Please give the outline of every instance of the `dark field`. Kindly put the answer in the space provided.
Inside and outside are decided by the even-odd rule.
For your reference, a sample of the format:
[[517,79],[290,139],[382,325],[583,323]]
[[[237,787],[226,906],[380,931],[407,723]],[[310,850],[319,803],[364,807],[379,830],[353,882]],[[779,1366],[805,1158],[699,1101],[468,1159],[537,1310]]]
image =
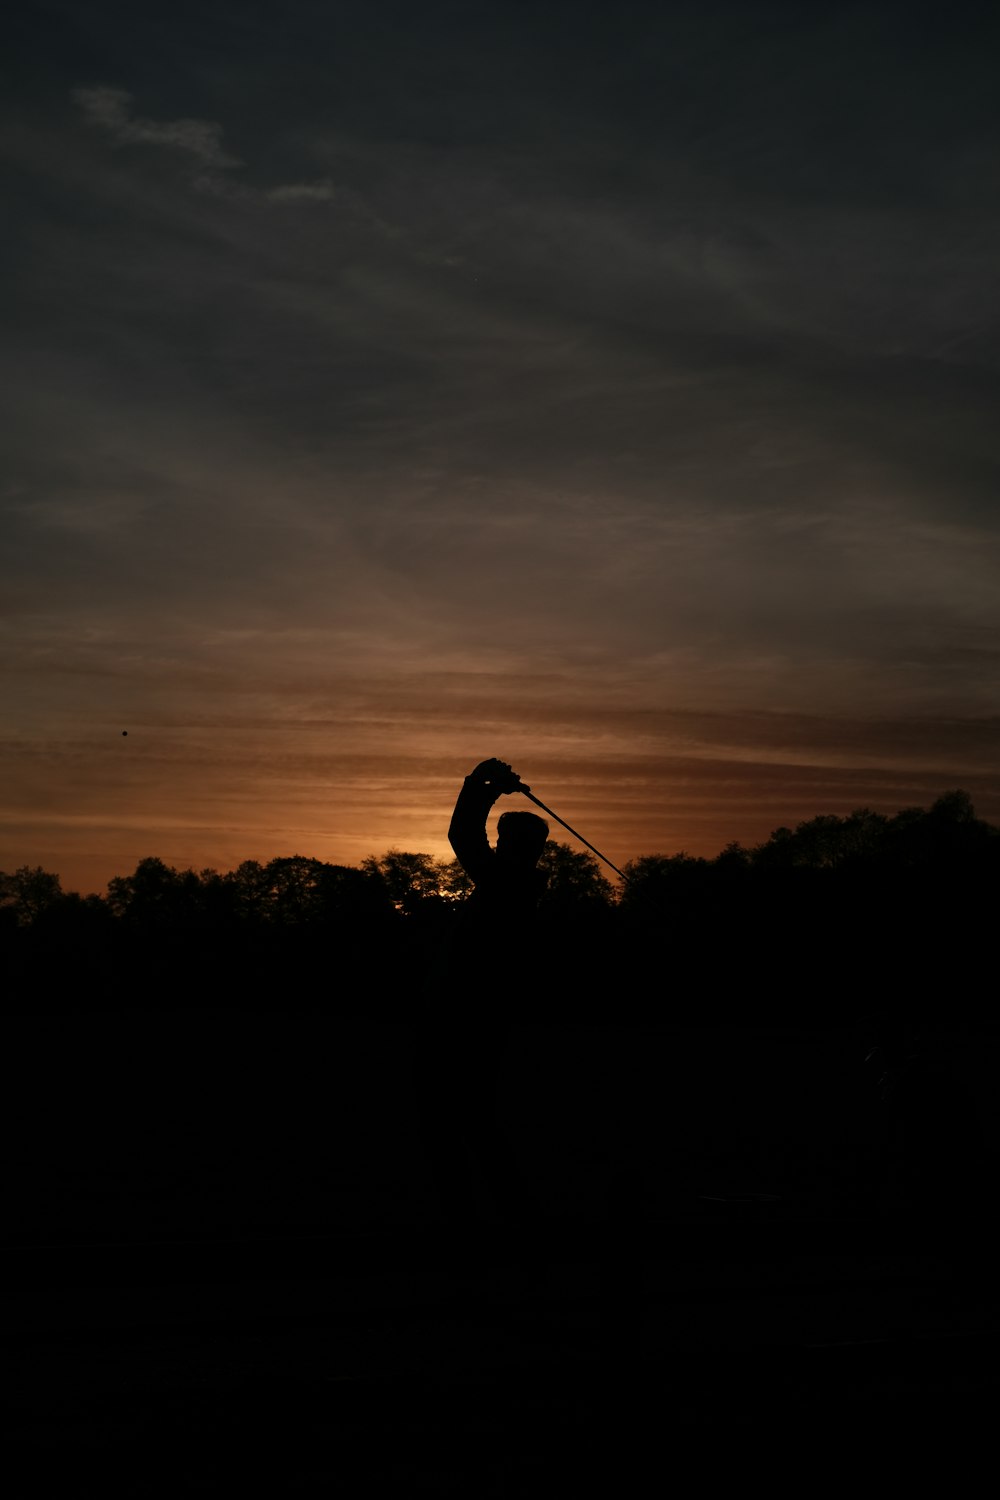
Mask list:
[[996,1333],[996,1036],[981,1023],[922,1032],[919,1053],[887,1102],[878,1095],[862,1020],[836,1027],[524,1022],[495,1031],[497,1117],[528,1206],[516,1221],[487,1225],[445,1211],[420,1134],[421,1027],[399,1019],[377,1024],[312,1010],[218,1008],[10,1016],[5,1176],[10,1191],[6,1328],[19,1365],[5,1430],[10,1457],[34,1477],[15,1491],[230,1492],[255,1479],[279,1493],[517,1494],[601,1482],[662,1491],[682,1463],[708,1465],[713,1481],[742,1482],[766,1462],[772,1484],[802,1485],[804,1474],[848,1460],[875,1478],[920,1471],[943,1436],[959,1469],[992,1427]]

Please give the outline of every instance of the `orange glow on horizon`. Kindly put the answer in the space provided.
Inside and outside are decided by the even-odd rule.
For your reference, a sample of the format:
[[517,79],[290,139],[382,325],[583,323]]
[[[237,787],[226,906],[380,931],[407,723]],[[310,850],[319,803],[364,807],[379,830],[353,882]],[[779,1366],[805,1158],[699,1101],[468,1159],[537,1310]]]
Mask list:
[[[162,762],[153,756],[149,775],[133,775],[110,816],[100,789],[88,799],[72,776],[49,793],[46,811],[32,815],[5,814],[5,869],[37,864],[60,875],[64,889],[103,893],[110,878],[131,873],[141,858],[155,856],[177,868],[231,870],[243,861],[298,855],[351,866],[395,848],[450,861],[447,827],[462,778],[479,757],[450,758],[448,767],[372,765],[367,773],[313,779],[307,766],[289,778],[278,764],[271,774],[224,764],[209,777],[200,758],[177,755],[171,760],[171,795],[165,789]],[[959,784],[969,791],[979,816],[997,822],[1000,804],[993,778],[982,773],[962,776],[944,771],[873,770],[703,759],[596,763],[591,759],[550,761],[529,752],[509,758],[543,800],[618,866],[653,852],[713,857],[730,841],[751,845],[764,841],[780,825],[790,826],[822,813],[846,814],[863,805],[891,814],[905,806],[926,805]],[[560,824],[550,819],[550,838],[582,848]],[[521,800],[515,797],[500,801],[488,824],[492,840],[498,813]]]

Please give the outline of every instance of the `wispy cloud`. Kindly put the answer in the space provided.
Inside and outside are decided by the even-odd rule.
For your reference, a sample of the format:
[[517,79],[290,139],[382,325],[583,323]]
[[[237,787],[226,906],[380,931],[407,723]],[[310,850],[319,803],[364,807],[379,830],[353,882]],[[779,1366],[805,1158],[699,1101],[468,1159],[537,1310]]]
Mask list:
[[301,182],[285,184],[266,190],[265,196],[272,201],[281,202],[325,202],[334,200],[338,195],[335,186],[328,180],[324,179],[316,182]]
[[105,86],[74,89],[74,98],[88,120],[107,131],[116,142],[122,145],[155,145],[177,150],[192,156],[203,166],[219,170],[225,170],[242,166],[242,160],[223,149],[222,140],[222,126],[215,122],[186,117],[164,121],[157,121],[133,113],[133,96],[125,90]]
[[76,88],[72,96],[89,123],[105,131],[117,145],[161,147],[185,154],[199,169],[193,186],[216,196],[228,196],[284,204],[329,202],[340,195],[330,179],[282,183],[269,187],[256,187],[215,174],[232,172],[247,165],[243,159],[228,151],[223,144],[223,126],[215,121],[186,117],[157,121],[134,112],[134,97],[128,90],[105,86]]

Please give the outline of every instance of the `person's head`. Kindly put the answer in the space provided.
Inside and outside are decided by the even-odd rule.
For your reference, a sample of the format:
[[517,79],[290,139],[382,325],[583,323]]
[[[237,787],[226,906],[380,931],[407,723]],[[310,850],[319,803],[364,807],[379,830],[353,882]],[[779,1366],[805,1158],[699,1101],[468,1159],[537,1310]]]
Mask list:
[[533,813],[512,811],[501,814],[497,824],[497,855],[506,862],[530,867],[534,867],[540,857],[549,833],[548,823]]

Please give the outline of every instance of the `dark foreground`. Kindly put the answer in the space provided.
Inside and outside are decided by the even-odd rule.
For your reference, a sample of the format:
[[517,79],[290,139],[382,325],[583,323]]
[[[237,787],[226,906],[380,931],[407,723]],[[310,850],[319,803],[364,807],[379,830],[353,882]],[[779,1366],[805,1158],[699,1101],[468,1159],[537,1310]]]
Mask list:
[[630,1495],[737,1484],[801,1494],[834,1480],[868,1490],[946,1474],[952,1490],[989,1455],[994,1427],[998,1325],[994,1037],[984,1030],[936,1035],[922,1074],[887,1105],[864,1075],[856,1030],[522,1027],[507,1035],[499,1093],[508,1139],[533,1206],[524,1221],[490,1228],[444,1222],[416,1130],[409,1030],[220,1011],[183,1024],[174,1016],[12,1022],[13,1107],[4,1160],[14,1212],[5,1257],[5,1332],[17,1366],[3,1431],[11,1493],[238,1493],[253,1482],[273,1493],[514,1495],[619,1489]]

